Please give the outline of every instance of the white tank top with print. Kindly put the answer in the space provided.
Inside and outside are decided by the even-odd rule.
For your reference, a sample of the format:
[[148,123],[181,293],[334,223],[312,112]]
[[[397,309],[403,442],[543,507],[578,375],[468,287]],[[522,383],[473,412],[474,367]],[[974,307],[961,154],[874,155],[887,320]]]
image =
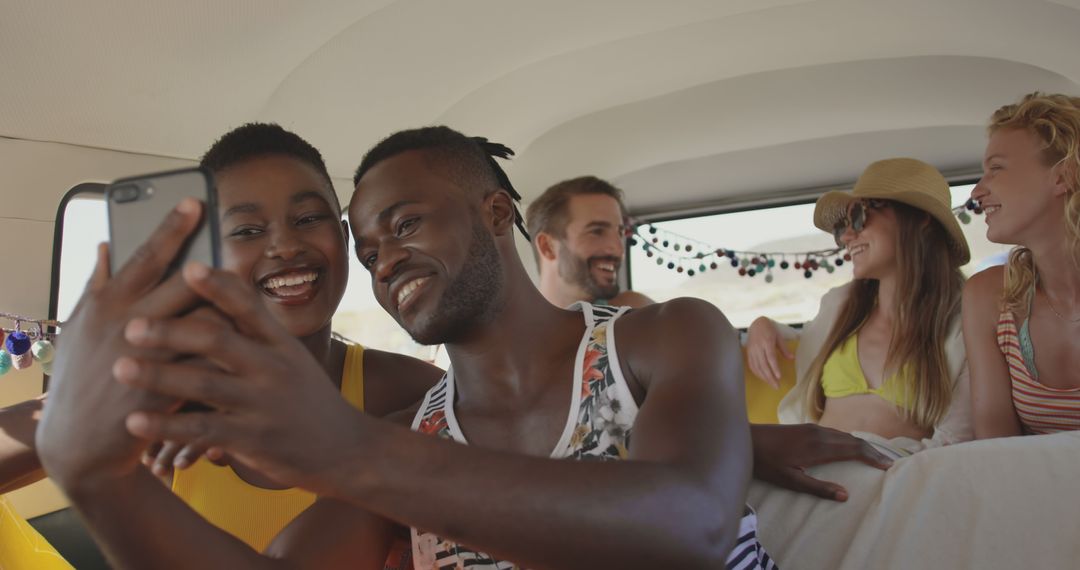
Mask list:
[[[556,459],[594,460],[627,460],[631,436],[638,408],[621,369],[615,343],[615,322],[629,307],[596,306],[582,302],[573,304],[570,309],[582,312],[587,327],[576,355],[574,378],[568,418],[560,439],[550,456]],[[412,528],[413,566],[418,570],[468,569],[473,570],[515,570],[520,568],[512,562],[500,560],[434,534]],[[438,384],[429,391],[412,424],[414,431],[453,440],[461,444],[468,444],[454,414],[455,389],[453,369],[450,369]],[[756,518],[748,508],[741,522],[738,541],[729,559],[728,568],[776,568],[756,540]]]

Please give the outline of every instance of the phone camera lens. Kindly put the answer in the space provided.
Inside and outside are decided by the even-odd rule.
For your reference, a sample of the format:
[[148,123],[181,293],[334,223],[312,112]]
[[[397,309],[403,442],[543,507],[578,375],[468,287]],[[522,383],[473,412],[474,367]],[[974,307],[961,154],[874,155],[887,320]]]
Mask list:
[[113,188],[111,194],[114,201],[120,203],[129,202],[137,200],[139,196],[139,188],[135,185],[129,184],[118,186]]

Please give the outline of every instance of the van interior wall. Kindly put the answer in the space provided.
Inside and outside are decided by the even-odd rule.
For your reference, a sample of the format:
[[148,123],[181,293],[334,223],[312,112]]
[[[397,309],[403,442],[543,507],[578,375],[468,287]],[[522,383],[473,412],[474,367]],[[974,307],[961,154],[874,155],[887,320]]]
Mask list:
[[[0,240],[5,256],[3,277],[0,281],[0,310],[36,318],[46,318],[48,309],[54,224],[60,200],[71,187],[84,182],[106,182],[119,177],[146,172],[192,166],[194,161],[52,143],[0,138]],[[66,501],[51,482],[43,481],[7,495],[19,514],[29,518],[65,507]],[[0,379],[0,407],[40,395],[42,386],[42,374],[39,365],[21,371],[11,371]]]

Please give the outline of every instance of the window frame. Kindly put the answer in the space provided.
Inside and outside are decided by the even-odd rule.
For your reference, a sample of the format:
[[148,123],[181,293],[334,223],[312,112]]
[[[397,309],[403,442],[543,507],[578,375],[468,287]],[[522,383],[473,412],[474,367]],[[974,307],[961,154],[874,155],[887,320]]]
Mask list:
[[[67,207],[73,200],[87,195],[100,197],[104,202],[105,189],[107,185],[103,183],[85,182],[74,186],[66,192],[59,203],[54,223],[48,314],[47,319],[56,320],[58,311],[61,264],[63,245],[63,233]],[[48,389],[49,375],[43,374],[42,388],[45,393]]]

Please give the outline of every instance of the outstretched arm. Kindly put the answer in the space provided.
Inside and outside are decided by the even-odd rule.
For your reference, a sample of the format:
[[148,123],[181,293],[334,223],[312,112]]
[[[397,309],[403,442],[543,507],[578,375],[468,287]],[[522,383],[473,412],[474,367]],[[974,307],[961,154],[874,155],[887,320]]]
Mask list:
[[[127,425],[142,437],[202,441],[228,449],[231,456],[287,482],[354,503],[396,521],[418,527],[527,567],[568,569],[587,568],[723,567],[737,531],[750,472],[750,446],[742,393],[740,348],[735,332],[715,308],[701,301],[681,300],[640,310],[619,320],[618,351],[626,356],[622,367],[648,391],[635,425],[628,462],[581,462],[561,461],[468,447],[415,433],[357,413],[334,402],[307,381],[319,372],[303,369],[302,346],[284,333],[234,277],[220,272],[188,272],[193,288],[236,320],[243,335],[208,324],[181,320],[142,322],[129,340],[139,345],[199,354],[224,363],[235,375],[202,375],[183,366],[142,363],[122,381],[180,398],[199,397],[224,412],[177,415],[135,414]],[[329,456],[311,442],[333,441],[342,454]],[[320,409],[319,422],[310,419],[310,409]]]
[[270,546],[265,554],[257,552],[239,540],[209,523],[169,491],[147,470],[139,468],[126,474],[66,485],[65,490],[113,566],[120,569],[157,568],[197,569],[208,568],[293,569],[308,568],[381,570],[387,555],[391,528],[389,523],[354,506],[322,498],[286,527]]
[[[173,410],[178,402],[120,384],[113,380],[114,362],[119,356],[170,359],[173,352],[136,350],[123,340],[124,324],[134,316],[163,316],[181,312],[199,299],[185,287],[179,276],[161,281],[167,267],[198,219],[198,204],[188,203],[174,211],[154,236],[114,278],[108,275],[107,251],[102,247],[91,283],[65,328],[70,333],[58,347],[52,389],[35,437],[43,465],[71,500],[114,565],[121,568],[199,568],[222,567],[249,568],[380,568],[385,555],[386,524],[376,517],[344,504],[321,500],[285,530],[271,549],[272,556],[263,556],[200,517],[157,481],[138,461],[146,442],[130,437],[124,426],[125,417],[135,409]],[[323,375],[322,383],[331,386]]]

